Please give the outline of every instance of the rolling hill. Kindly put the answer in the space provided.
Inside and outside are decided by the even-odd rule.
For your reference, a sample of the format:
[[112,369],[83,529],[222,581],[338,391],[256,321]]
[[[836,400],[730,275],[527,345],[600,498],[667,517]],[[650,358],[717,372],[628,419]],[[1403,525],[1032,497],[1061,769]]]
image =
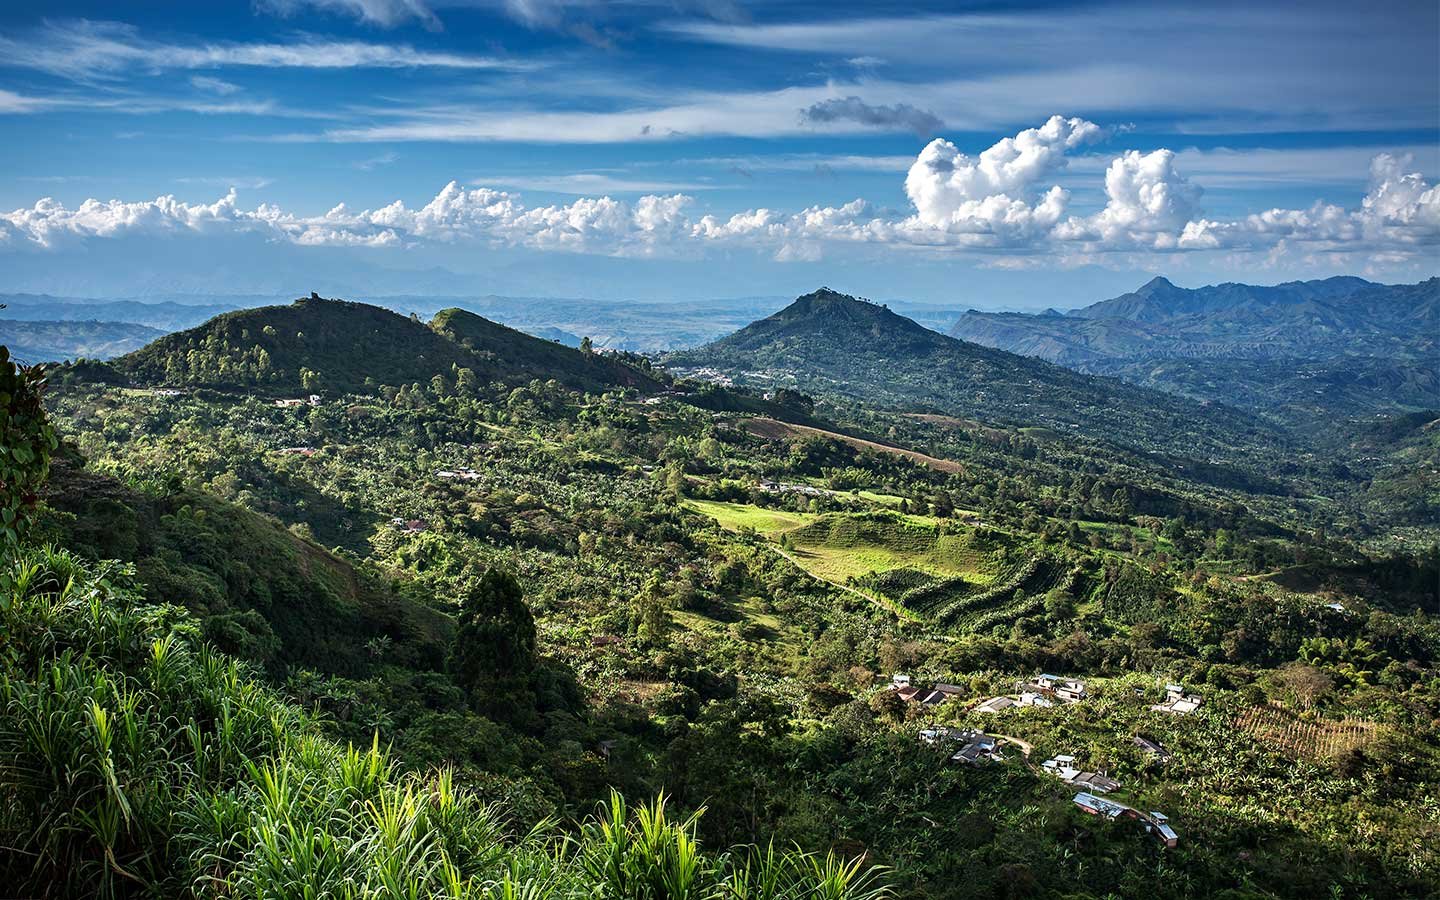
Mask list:
[[467,368],[477,380],[519,383],[535,379],[555,379],[574,388],[637,387],[650,390],[658,386],[649,376],[613,357],[593,356],[497,324],[458,309],[442,311],[431,325],[373,305],[321,298],[313,294],[286,306],[269,306],[222,314],[195,328],[162,337],[142,349],[114,360],[112,367],[135,383],[179,385],[225,389],[242,387],[291,392],[308,391],[369,392],[382,385],[429,383],[436,375],[451,379]]
[[458,308],[451,308],[438,312],[431,323],[431,328],[464,347],[493,359],[505,371],[522,372],[538,378],[554,378],[575,387],[598,388],[621,386],[653,390],[659,387],[658,383],[642,372],[611,355],[585,352],[554,341],[536,337]]
[[1042,361],[956,339],[934,332],[882,306],[824,289],[801,297],[780,311],[706,347],[670,355],[664,361],[679,374],[715,372],[755,386],[794,387],[823,396],[856,399],[901,411],[936,412],[1001,424],[1046,426],[1063,434],[1081,435],[1140,450],[1190,459],[1241,461],[1256,447],[1276,448],[1284,442],[1273,428],[1229,407],[1197,402],[1127,385],[1121,381],[1079,374]]

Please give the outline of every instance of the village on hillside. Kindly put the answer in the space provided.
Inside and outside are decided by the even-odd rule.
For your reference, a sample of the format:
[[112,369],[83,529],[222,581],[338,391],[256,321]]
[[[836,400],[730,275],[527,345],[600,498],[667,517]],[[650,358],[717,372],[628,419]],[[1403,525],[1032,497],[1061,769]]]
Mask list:
[[[987,733],[980,729],[935,724],[923,727],[917,735],[923,744],[945,749],[949,762],[973,766],[1007,761],[1006,748],[1015,748],[1017,757],[1031,771],[1051,777],[1077,790],[1071,801],[1081,811],[1108,820],[1127,819],[1136,821],[1165,848],[1176,847],[1179,839],[1166,814],[1158,811],[1147,811],[1106,796],[1122,789],[1122,783],[1104,771],[1083,768],[1074,754],[1058,754],[1035,766],[1030,757],[1032,746],[1021,738]],[[1016,682],[1015,693],[995,696],[970,705],[965,712],[993,715],[1006,710],[1025,708],[1045,708],[1085,702],[1089,696],[1085,681],[1051,674],[1042,674]],[[967,690],[958,685],[941,682],[918,684],[909,674],[895,673],[881,690],[893,694],[901,703],[936,708],[966,696]],[[1165,684],[1165,701],[1148,705],[1151,711],[1183,716],[1194,712],[1203,704],[1203,697],[1174,682]],[[1132,737],[1132,745],[1154,761],[1166,762],[1171,756],[1157,741],[1138,733]]]

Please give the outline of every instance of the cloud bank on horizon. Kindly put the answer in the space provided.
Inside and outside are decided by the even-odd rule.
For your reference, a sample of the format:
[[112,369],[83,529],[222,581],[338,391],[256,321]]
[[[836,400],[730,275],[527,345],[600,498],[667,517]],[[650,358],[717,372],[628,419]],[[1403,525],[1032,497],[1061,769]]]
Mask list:
[[[391,269],[411,258],[465,272],[474,252],[542,254],[556,267],[581,256],[674,261],[698,271],[763,274],[832,260],[884,269],[925,261],[937,290],[955,274],[1066,268],[1296,276],[1343,271],[1407,279],[1440,271],[1440,85],[1425,76],[1440,29],[1434,4],[1383,2],[1365,11],[1323,2],[1299,16],[1285,4],[1222,4],[1205,11],[1055,0],[1019,10],[879,12],[869,5],[640,1],[619,5],[572,0],[254,0],[192,11],[142,10],[123,23],[99,0],[63,0],[45,11],[0,10],[0,116],[15,136],[1,145],[0,258],[26,259],[29,274],[82,265],[87,249],[109,241],[164,251],[176,239],[384,255]],[[200,185],[230,186],[217,201],[196,192]]]
[[211,204],[190,204],[167,195],[150,201],[88,200],[72,209],[49,198],[0,216],[0,248],[54,250],[70,242],[140,234],[256,232],[304,246],[387,247],[419,242],[454,244],[476,241],[546,250],[621,255],[692,254],[711,244],[738,244],[766,251],[778,261],[819,258],[834,244],[860,244],[1015,257],[1039,254],[1065,263],[1111,253],[1232,251],[1371,254],[1393,260],[1433,253],[1440,244],[1440,189],[1406,168],[1407,160],[1380,153],[1370,163],[1369,188],[1357,209],[1317,201],[1303,209],[1266,209],[1230,221],[1204,217],[1200,205],[1203,190],[1178,170],[1173,150],[1125,151],[1108,162],[1104,176],[1105,206],[1092,215],[1066,215],[1071,192],[1047,180],[1067,164],[1066,152],[1103,140],[1108,132],[1094,122],[1055,115],[1042,125],[1002,139],[972,159],[942,137],[929,142],[910,167],[903,188],[913,208],[907,216],[882,210],[859,198],[839,206],[813,206],[791,214],[758,207],[723,217],[690,214],[695,198],[687,194],[645,195],[631,202],[606,196],[581,198],[565,205],[527,206],[518,194],[450,182],[424,206],[412,210],[400,199],[379,208],[353,211],[341,202],[322,215],[307,217],[268,204],[242,209],[235,189]]

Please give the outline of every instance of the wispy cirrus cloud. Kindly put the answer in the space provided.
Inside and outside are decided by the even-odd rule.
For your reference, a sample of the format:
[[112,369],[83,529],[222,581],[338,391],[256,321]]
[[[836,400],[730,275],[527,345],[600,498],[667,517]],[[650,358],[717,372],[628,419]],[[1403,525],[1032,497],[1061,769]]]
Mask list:
[[307,9],[312,9],[347,16],[369,24],[390,28],[412,20],[431,30],[440,30],[442,26],[439,18],[424,0],[253,0],[256,10],[283,17],[291,17]]
[[109,80],[136,73],[252,67],[322,69],[379,68],[423,68],[524,71],[536,69],[539,63],[479,55],[419,49],[408,44],[337,41],[303,34],[288,42],[165,42],[144,38],[136,27],[120,22],[78,20],[47,23],[22,35],[0,35],[0,68],[20,68],[34,70],[77,81]]
[[[919,132],[939,121],[950,131],[983,132],[1045,118],[1056,105],[1121,120],[1143,110],[1172,109],[1198,133],[1217,124],[1203,78],[1179,87],[1153,77],[1143,66],[1108,59],[1065,70],[989,72],[970,77],[921,82],[869,77],[792,85],[776,89],[615,91],[601,103],[578,104],[565,93],[566,79],[539,78],[526,86],[538,99],[524,105],[514,102],[514,91],[436,105],[424,101],[367,111],[367,117],[329,130],[285,135],[282,140],[351,143],[400,141],[470,143],[505,142],[559,144],[639,143],[724,137],[773,138]],[[1415,109],[1397,113],[1376,107],[1333,117],[1297,112],[1291,100],[1276,106],[1256,101],[1266,111],[1244,114],[1244,131],[1256,133],[1272,131],[1305,132],[1361,128],[1416,123],[1435,116]]]
[[192,76],[189,80],[191,85],[196,89],[223,96],[228,96],[239,92],[243,89],[239,85],[209,76]]
[[394,164],[400,158],[398,153],[389,152],[353,162],[352,167],[361,171],[371,171]]
[[0,114],[21,114],[42,111],[51,105],[47,98],[23,95],[15,92],[0,88]]
[[[61,111],[79,111],[112,113],[124,115],[153,115],[172,112],[185,112],[208,116],[257,116],[305,119],[334,119],[339,117],[335,111],[293,108],[268,99],[197,99],[192,96],[178,96],[156,93],[140,93],[128,90],[99,92],[59,92],[43,95],[23,95],[0,89],[0,114],[21,115]],[[139,136],[130,132],[117,137]]]
[[624,194],[715,190],[724,186],[694,181],[678,181],[638,178],[610,173],[582,172],[563,174],[537,173],[481,176],[471,180],[476,184],[491,185],[579,196],[597,194]]
[[[921,80],[993,76],[1025,89],[1019,96],[1024,106],[1032,93],[1047,97],[1050,104],[1091,112],[1130,110],[1164,114],[1194,131],[1234,129],[1252,131],[1352,129],[1362,122],[1433,128],[1440,83],[1415,73],[1433,70],[1434,38],[1440,19],[1434,4],[1418,4],[1404,11],[1377,8],[1371,15],[1357,15],[1352,4],[1316,3],[1299,18],[1285,5],[1249,4],[1216,9],[1119,1],[1098,6],[1003,10],[991,9],[935,15],[855,15],[743,23],[672,19],[652,26],[669,38],[765,53],[842,61],[857,57],[884,58],[900,76]],[[1120,74],[1098,81],[1086,72]],[[1411,19],[1405,29],[1395,27],[1401,17]],[[934,111],[954,127],[944,109]]]

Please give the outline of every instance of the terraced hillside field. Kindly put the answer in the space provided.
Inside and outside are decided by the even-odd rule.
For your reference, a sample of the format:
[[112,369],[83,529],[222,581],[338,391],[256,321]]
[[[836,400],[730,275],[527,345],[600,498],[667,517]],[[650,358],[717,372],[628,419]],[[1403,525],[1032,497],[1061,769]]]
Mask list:
[[785,536],[791,560],[815,576],[837,584],[852,584],[922,619],[961,630],[984,631],[1042,611],[1046,593],[1056,588],[1073,589],[1077,574],[1066,560],[1044,553],[1004,532],[966,527],[948,521],[891,512],[811,514],[772,510],[747,504],[689,500],[689,507],[713,517],[724,527],[734,530],[747,526],[771,537]]
[[977,584],[962,578],[936,579],[908,587],[896,598],[908,609],[937,623],[968,631],[986,631],[997,625],[1006,625],[1021,617],[1033,615],[1043,610],[1046,593],[1057,588],[1070,588],[1078,574],[1064,561],[1048,554],[1031,554],[1022,549],[1007,559],[1007,567],[988,584]]
[[745,528],[752,528],[761,534],[772,535],[802,527],[816,520],[817,516],[811,514],[771,509],[743,503],[700,500],[687,500],[685,506],[712,518],[725,529],[736,531]]

